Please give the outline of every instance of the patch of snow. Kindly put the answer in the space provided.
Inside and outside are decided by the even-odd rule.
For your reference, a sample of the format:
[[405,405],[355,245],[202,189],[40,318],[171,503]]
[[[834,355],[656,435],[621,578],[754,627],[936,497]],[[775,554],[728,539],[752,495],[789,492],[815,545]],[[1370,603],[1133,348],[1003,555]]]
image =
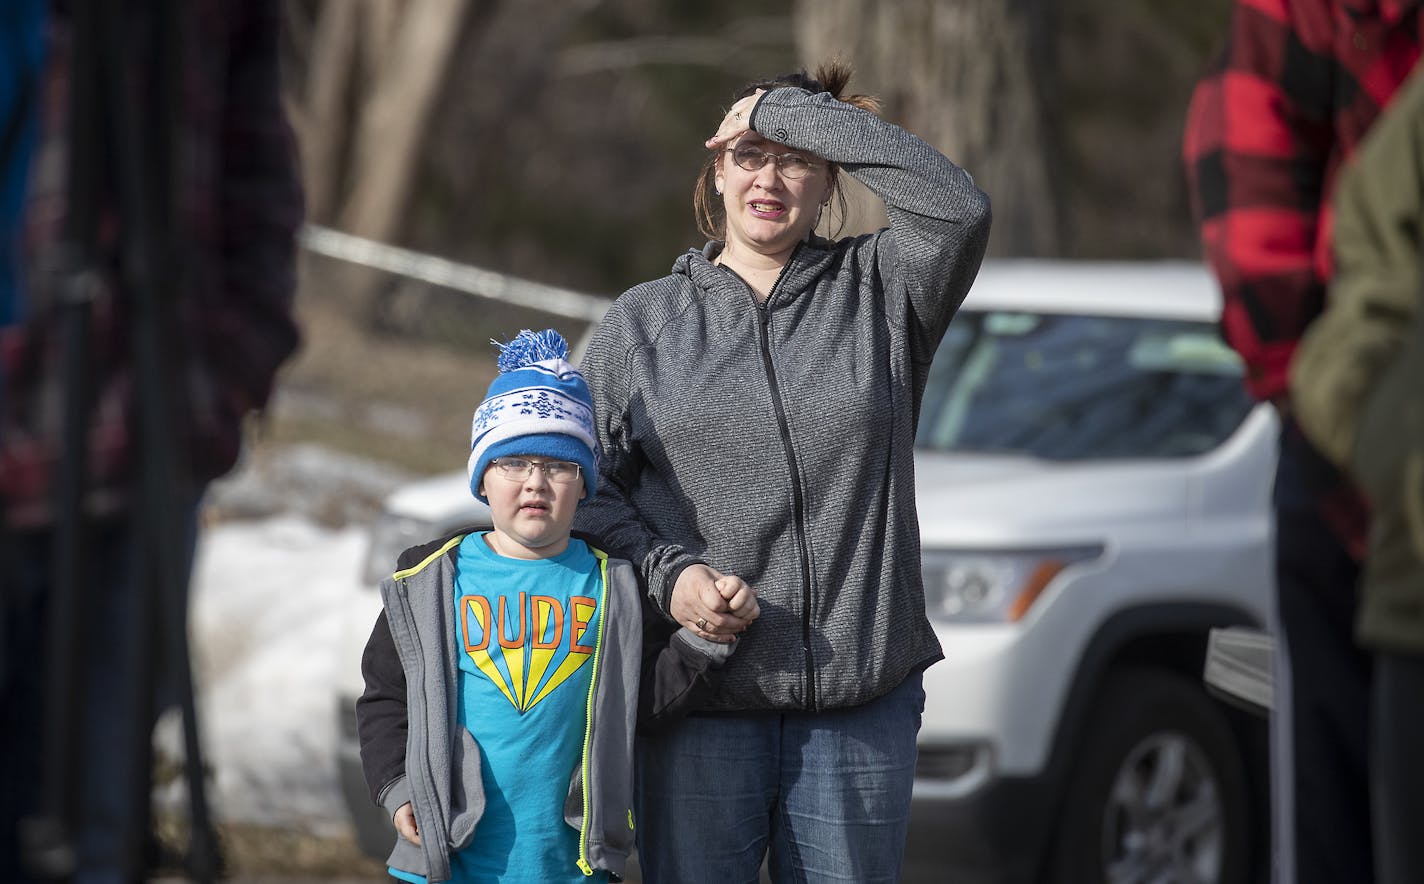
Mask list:
[[[190,635],[204,760],[213,773],[209,798],[214,818],[297,826],[316,832],[349,830],[349,823],[337,784],[335,750],[337,740],[333,690],[343,603],[352,597],[366,543],[363,527],[325,528],[303,515],[282,514],[258,521],[220,522],[201,530],[191,587]],[[156,736],[161,750],[181,759],[181,732],[176,715],[169,714]],[[179,801],[187,793],[181,780],[160,790],[160,800]]]

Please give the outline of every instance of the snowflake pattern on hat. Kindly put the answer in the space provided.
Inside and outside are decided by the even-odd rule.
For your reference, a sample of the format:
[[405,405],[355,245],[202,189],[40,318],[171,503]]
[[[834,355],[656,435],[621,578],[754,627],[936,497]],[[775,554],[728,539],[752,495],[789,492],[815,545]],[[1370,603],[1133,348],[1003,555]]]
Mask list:
[[536,333],[524,330],[507,344],[494,343],[501,348],[500,373],[491,384],[488,395],[473,414],[469,466],[471,490],[480,500],[479,481],[490,461],[502,454],[540,455],[579,462],[590,497],[596,488],[599,455],[591,396],[581,373],[566,361],[567,344],[557,332],[551,329]]
[[507,394],[486,399],[475,412],[472,429],[472,439],[495,423],[515,415],[543,420],[570,420],[581,424],[591,437],[594,433],[591,407],[572,400],[561,390],[541,388],[526,388]]

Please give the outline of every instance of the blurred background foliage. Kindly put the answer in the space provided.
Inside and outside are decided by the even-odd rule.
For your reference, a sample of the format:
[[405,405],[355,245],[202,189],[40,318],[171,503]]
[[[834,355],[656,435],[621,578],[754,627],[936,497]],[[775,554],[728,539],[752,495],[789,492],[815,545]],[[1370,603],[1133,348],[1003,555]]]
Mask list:
[[[311,222],[537,281],[610,297],[640,281],[664,274],[681,251],[699,245],[690,199],[707,138],[741,85],[839,55],[857,69],[851,88],[880,96],[887,116],[925,138],[971,172],[994,201],[991,255],[1078,258],[1194,257],[1198,253],[1178,155],[1187,97],[1225,29],[1228,0],[724,0],[712,5],[663,0],[287,0],[284,54],[287,100],[300,145]],[[576,341],[580,324],[307,255],[300,294],[309,346],[287,375],[298,401],[393,402],[407,408],[431,398],[448,426],[413,419],[405,432],[458,439],[493,370],[489,337],[507,338],[521,327],[555,326]],[[424,470],[461,461],[443,446],[418,455],[396,435],[381,453]],[[326,408],[335,423],[314,435],[349,448],[351,408]],[[873,200],[859,200],[843,232],[876,228],[883,218]],[[321,408],[287,408],[286,415],[309,423]]]

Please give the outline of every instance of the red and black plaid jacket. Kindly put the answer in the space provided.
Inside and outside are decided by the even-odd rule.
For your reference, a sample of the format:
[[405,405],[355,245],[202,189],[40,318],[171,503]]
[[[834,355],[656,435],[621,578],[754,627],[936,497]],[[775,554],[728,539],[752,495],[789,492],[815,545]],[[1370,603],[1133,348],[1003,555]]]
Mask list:
[[[1224,297],[1223,333],[1247,364],[1247,385],[1256,398],[1281,401],[1286,394],[1289,362],[1305,327],[1321,312],[1331,270],[1329,201],[1338,172],[1418,60],[1423,36],[1419,0],[1236,0],[1226,45],[1215,67],[1195,88],[1186,122],[1184,157],[1206,257],[1221,285]],[[1320,478],[1317,489],[1330,521],[1358,553],[1364,549],[1365,507],[1339,476]]]
[[[278,45],[279,11],[276,0],[191,0],[185,3],[180,120],[176,156],[179,248],[169,272],[179,275],[177,302],[163,328],[170,386],[182,453],[198,486],[231,468],[240,447],[242,417],[267,403],[277,366],[295,350],[298,337],[290,308],[294,283],[294,234],[302,212],[294,145],[279,99]],[[0,330],[0,359],[6,387],[4,418],[0,425],[0,489],[6,519],[14,527],[44,526],[50,518],[51,485],[59,454],[59,414],[63,396],[59,381],[58,320],[37,267],[58,236],[64,212],[64,136],[67,101],[65,20],[55,20],[43,100],[44,129],[33,169],[26,209],[26,250],[33,258],[26,293],[32,303],[25,324]],[[117,511],[124,505],[135,457],[132,424],[135,382],[129,363],[130,320],[123,298],[107,287],[94,306],[90,354],[95,368],[90,445],[88,505],[96,513]],[[152,54],[128,47],[127,62],[138,66],[134,82],[145,83]],[[113,243],[112,222],[100,236]]]

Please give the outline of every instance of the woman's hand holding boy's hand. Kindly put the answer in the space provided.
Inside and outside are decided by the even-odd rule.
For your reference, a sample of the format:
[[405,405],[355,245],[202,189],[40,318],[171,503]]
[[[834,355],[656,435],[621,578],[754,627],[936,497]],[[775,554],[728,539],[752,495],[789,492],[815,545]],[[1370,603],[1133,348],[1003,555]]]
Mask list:
[[741,578],[734,575],[725,575],[718,578],[714,583],[732,615],[749,623],[759,617],[760,612],[755,590]]
[[398,809],[393,818],[394,825],[399,835],[415,845],[421,844],[411,802],[407,802]]
[[759,616],[759,608],[754,589],[739,577],[723,574],[704,564],[696,564],[685,568],[677,578],[670,601],[670,613],[674,619],[709,640],[725,643],[735,641],[737,635]]

